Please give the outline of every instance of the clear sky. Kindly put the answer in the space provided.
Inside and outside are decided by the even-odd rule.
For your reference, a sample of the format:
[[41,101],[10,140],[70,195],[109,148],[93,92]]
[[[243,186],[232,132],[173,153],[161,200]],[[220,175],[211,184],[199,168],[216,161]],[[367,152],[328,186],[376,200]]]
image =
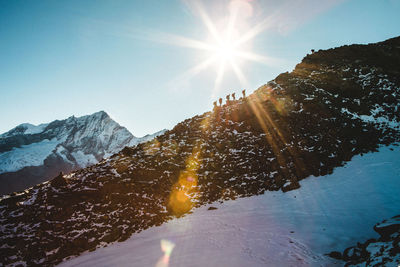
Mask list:
[[[308,0],[279,1],[263,0],[205,0],[201,1],[159,0],[136,1],[132,0],[95,0],[41,1],[0,0],[0,134],[24,122],[38,124],[66,118],[73,115],[80,116],[103,110],[137,137],[166,128],[171,128],[178,122],[211,109],[213,100],[233,92],[239,93],[244,86],[249,94],[282,72],[291,71],[310,49],[324,49],[347,44],[376,42],[400,35],[400,0]],[[212,23],[221,35],[232,16],[233,7],[239,7],[233,29],[236,38],[252,35],[241,49],[259,55],[252,58],[261,62],[225,55],[220,58],[196,72],[193,68],[216,53],[196,47],[211,44],[213,36],[207,21]],[[227,64],[222,76],[216,81],[221,65],[221,58],[226,56],[234,61],[242,76],[235,72],[233,65]],[[196,44],[188,39],[200,40]]]

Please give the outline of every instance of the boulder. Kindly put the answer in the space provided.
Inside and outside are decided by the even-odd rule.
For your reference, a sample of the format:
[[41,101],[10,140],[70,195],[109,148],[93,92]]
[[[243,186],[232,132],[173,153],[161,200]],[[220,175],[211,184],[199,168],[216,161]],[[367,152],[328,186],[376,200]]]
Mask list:
[[346,261],[357,262],[361,261],[363,259],[367,256],[367,252],[361,248],[357,246],[353,246],[355,247],[350,247],[346,249],[343,253],[342,259]]
[[289,181],[285,183],[282,187],[282,191],[285,192],[293,190],[300,188],[300,184],[295,180],[291,180],[293,181]]
[[393,233],[400,231],[400,215],[396,215],[398,216],[395,216],[390,219],[384,220],[383,222],[379,223],[374,226],[374,230],[383,238],[385,239],[390,237]]
[[328,254],[325,254],[328,256],[335,259],[341,260],[342,258],[342,254],[340,252],[336,251],[333,251]]
[[63,176],[63,173],[61,172],[60,171],[59,175],[54,178],[50,181],[50,184],[54,187],[59,187],[67,185],[67,181],[66,180]]

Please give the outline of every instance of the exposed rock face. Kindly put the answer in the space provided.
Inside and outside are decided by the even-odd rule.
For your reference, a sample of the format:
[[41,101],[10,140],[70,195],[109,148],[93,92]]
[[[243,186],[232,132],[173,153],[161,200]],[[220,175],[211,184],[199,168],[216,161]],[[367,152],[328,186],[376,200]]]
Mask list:
[[400,231],[400,215],[399,215],[384,221],[374,226],[374,230],[384,239],[390,239],[391,236],[395,233]]
[[127,145],[133,145],[148,140],[162,132],[140,138],[134,137],[126,128],[121,126],[109,117],[103,110],[94,114],[77,118],[73,116],[65,120],[59,120],[37,126],[29,124],[22,124],[0,136],[0,194],[23,190],[34,185],[48,180],[61,171],[67,172],[92,165],[104,158],[118,152]]
[[299,181],[311,175],[319,176],[331,173],[335,167],[342,166],[355,155],[374,151],[380,146],[400,141],[398,108],[400,104],[400,37],[380,43],[367,45],[353,45],[317,52],[304,58],[293,72],[282,74],[247,97],[186,120],[153,140],[133,147],[126,147],[119,153],[97,164],[64,176],[65,182],[53,185],[49,182],[37,186],[25,192],[6,197],[0,203],[1,229],[0,242],[4,245],[0,249],[0,254],[6,265],[19,261],[46,266],[54,265],[66,257],[79,254],[114,241],[123,241],[131,235],[149,227],[161,224],[175,216],[181,216],[191,211],[193,207],[221,200],[260,194],[267,190],[293,190],[299,187]]
[[370,239],[363,243],[359,243],[355,246],[347,248],[339,258],[345,261],[347,266],[398,266],[400,263],[400,214],[375,225],[374,230],[381,236],[377,239]]

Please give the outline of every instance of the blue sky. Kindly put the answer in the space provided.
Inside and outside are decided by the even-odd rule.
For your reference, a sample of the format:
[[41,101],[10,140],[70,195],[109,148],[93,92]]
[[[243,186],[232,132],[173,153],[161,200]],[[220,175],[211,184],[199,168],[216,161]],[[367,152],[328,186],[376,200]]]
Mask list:
[[[81,116],[104,110],[114,119],[138,137],[165,128],[171,128],[178,122],[211,109],[213,100],[232,92],[239,93],[243,87],[233,71],[227,67],[217,91],[214,90],[218,66],[210,65],[191,79],[182,79],[182,74],[208,57],[207,52],[171,44],[165,34],[173,34],[203,41],[208,40],[209,33],[191,1],[168,0],[128,1],[123,0],[91,1],[40,1],[0,0],[0,132],[4,132],[23,122],[37,124],[66,118],[72,115]],[[242,34],[267,18],[273,17],[271,25],[254,37],[248,47],[254,53],[279,59],[278,63],[266,64],[244,61],[239,66],[247,80],[246,88],[249,93],[272,79],[281,72],[291,71],[310,49],[324,49],[347,44],[376,42],[400,35],[400,0],[297,1],[286,1],[254,0],[248,2],[253,10],[245,20]],[[199,2],[214,23],[228,16],[230,1],[205,0]]]

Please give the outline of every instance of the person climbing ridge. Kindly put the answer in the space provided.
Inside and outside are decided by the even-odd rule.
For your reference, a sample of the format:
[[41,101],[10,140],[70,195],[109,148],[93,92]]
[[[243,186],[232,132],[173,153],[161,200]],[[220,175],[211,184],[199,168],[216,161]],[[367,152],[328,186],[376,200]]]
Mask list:
[[226,104],[229,105],[230,103],[230,95],[229,93],[226,97]]

